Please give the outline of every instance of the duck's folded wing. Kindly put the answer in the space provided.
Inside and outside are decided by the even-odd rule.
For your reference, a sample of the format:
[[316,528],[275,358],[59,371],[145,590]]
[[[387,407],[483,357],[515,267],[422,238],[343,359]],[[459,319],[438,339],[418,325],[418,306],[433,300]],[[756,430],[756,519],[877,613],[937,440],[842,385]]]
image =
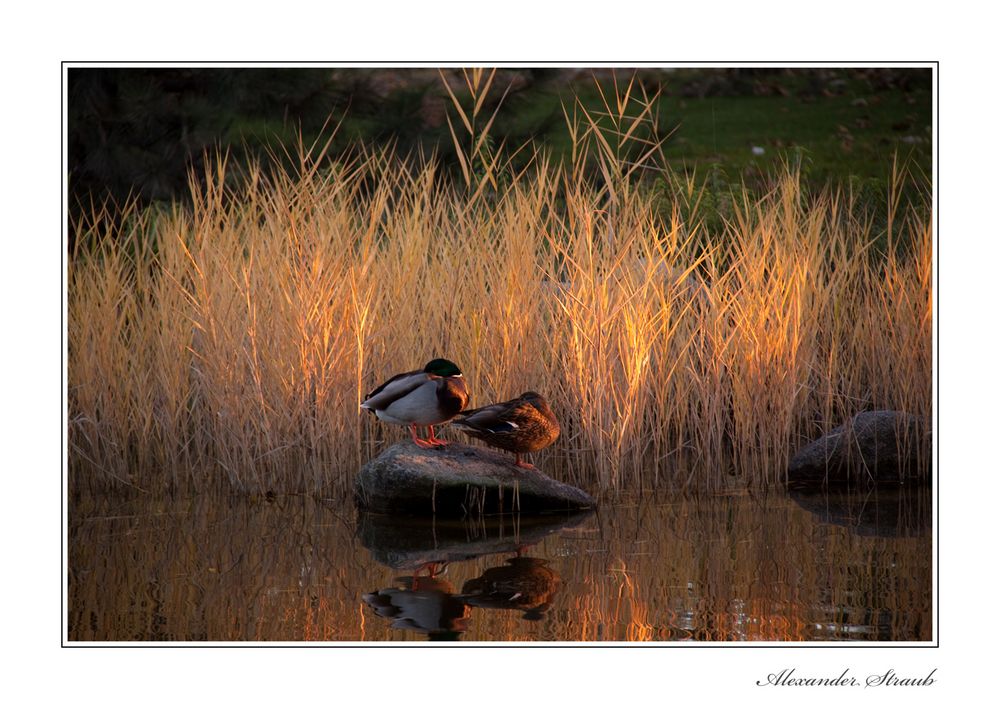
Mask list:
[[428,381],[429,377],[425,372],[418,370],[397,375],[386,382],[373,391],[361,405],[362,408],[373,410],[383,410],[397,400],[409,394]]
[[455,422],[460,427],[464,425],[471,429],[496,433],[513,431],[519,427],[510,415],[512,409],[507,403],[487,406],[466,413],[462,418]]

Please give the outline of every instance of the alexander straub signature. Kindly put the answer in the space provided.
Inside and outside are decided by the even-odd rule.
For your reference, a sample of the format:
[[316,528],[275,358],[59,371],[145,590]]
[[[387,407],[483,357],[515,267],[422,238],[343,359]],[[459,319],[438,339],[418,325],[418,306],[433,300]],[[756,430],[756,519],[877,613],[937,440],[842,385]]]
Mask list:
[[899,675],[893,668],[879,674],[869,674],[862,679],[851,673],[850,668],[845,668],[838,676],[804,676],[798,673],[797,668],[786,668],[776,673],[768,674],[764,680],[757,680],[757,686],[797,686],[860,687],[868,688],[881,687],[926,686],[932,685],[937,681],[935,677],[936,668],[930,670],[926,675],[908,676]]

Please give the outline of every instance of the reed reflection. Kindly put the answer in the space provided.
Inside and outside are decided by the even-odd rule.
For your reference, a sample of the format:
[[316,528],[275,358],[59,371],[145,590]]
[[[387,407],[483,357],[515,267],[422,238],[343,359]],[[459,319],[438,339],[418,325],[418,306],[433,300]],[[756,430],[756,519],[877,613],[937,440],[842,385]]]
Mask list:
[[608,501],[598,514],[573,518],[479,518],[446,523],[391,517],[356,516],[352,501],[320,501],[298,495],[255,500],[207,495],[161,499],[145,496],[84,496],[71,500],[69,523],[68,632],[72,641],[388,641],[460,638],[464,641],[677,641],[930,640],[933,627],[932,511],[928,489],[835,492],[809,498],[786,494]]

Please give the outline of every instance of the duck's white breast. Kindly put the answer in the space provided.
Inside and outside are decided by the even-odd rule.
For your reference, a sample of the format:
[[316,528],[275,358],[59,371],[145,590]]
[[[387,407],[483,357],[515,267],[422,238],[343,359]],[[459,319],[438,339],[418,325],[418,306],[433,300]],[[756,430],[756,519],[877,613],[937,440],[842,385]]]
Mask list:
[[378,411],[377,415],[381,420],[399,425],[431,425],[441,423],[448,419],[443,418],[439,410],[437,395],[437,380],[430,380],[405,396],[395,401],[383,410]]

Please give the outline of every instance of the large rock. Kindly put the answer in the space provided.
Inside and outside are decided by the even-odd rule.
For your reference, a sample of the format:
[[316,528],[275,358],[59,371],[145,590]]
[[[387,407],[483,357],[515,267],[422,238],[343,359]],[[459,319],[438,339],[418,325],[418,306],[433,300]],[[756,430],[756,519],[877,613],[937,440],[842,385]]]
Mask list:
[[895,411],[874,411],[857,414],[848,422],[799,450],[788,464],[788,484],[798,487],[816,487],[826,485],[925,482],[930,480],[931,468],[931,448],[930,427],[918,417]]
[[373,512],[461,517],[503,512],[538,513],[561,512],[596,508],[596,501],[581,489],[554,480],[539,472],[515,467],[511,455],[504,455],[487,449],[452,443],[445,448],[425,450],[408,441],[394,445],[362,467],[355,482],[355,496],[359,506]]

